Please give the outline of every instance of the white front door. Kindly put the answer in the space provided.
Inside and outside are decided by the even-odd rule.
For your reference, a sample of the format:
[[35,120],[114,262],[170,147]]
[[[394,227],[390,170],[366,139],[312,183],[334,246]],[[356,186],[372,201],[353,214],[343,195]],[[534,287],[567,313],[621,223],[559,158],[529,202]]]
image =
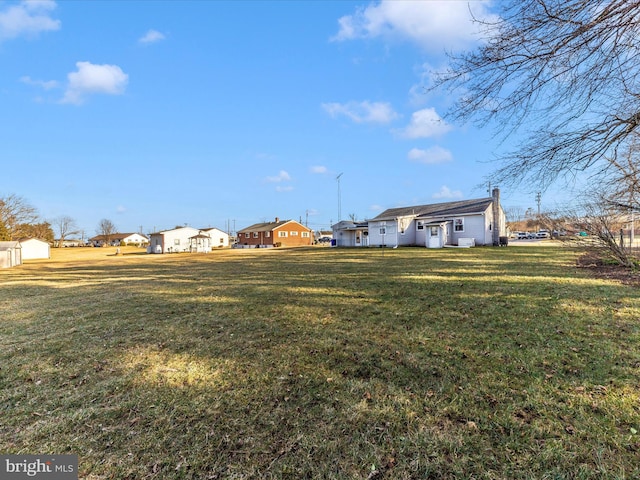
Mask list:
[[427,242],[427,248],[442,248],[442,228],[439,226],[430,226],[428,231]]

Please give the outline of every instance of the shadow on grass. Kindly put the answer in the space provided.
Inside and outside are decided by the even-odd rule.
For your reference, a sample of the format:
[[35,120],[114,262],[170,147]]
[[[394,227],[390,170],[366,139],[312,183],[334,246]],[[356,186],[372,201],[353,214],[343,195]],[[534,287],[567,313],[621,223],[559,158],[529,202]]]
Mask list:
[[573,268],[574,254],[564,249],[532,249],[409,250],[386,251],[315,249],[236,254],[133,258],[133,263],[41,268],[4,277],[0,298],[8,314],[0,325],[1,340],[0,400],[10,414],[0,421],[0,449],[9,452],[46,451],[79,453],[84,476],[99,478],[436,478],[494,477],[499,478],[610,478],[637,473],[638,429],[638,297],[626,286],[585,278]]

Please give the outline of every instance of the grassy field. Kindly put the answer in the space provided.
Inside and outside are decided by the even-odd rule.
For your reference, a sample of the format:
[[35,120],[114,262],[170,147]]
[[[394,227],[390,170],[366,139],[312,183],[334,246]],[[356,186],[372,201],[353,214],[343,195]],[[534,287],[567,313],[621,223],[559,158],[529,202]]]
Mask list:
[[209,254],[143,255],[132,249],[116,257],[113,249],[55,249],[52,261],[33,261],[19,268],[0,270],[0,453],[74,453],[79,455],[81,479],[640,479],[640,297],[636,289],[612,281],[589,278],[587,270],[575,268],[576,252],[558,246],[460,249],[359,249],[225,250]]

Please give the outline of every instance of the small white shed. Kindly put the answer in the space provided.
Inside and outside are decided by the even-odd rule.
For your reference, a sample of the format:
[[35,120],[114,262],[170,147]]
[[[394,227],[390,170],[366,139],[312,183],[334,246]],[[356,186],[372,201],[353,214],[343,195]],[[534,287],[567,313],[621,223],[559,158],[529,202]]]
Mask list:
[[22,248],[22,260],[41,259],[50,259],[50,246],[48,242],[35,238],[29,238],[31,239],[20,240],[20,244]]
[[21,247],[20,243],[17,241],[2,241],[0,244],[0,268],[7,268],[15,266],[22,264]]

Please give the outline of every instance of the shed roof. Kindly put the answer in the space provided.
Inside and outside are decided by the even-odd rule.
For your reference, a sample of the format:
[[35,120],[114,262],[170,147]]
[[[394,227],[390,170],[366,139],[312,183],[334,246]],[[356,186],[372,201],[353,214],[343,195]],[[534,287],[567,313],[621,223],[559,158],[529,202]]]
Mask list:
[[6,251],[7,250],[14,248],[21,248],[20,242],[16,241],[1,241],[0,244],[0,250]]

